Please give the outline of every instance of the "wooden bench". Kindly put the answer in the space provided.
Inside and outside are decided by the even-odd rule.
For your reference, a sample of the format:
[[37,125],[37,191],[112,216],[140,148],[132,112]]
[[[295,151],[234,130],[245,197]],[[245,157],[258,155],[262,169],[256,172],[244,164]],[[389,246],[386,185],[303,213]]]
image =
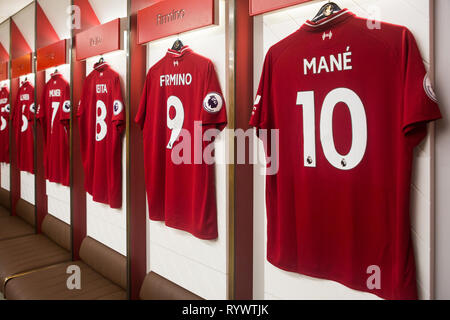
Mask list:
[[50,215],[46,215],[42,224],[42,234],[35,234],[7,240],[0,241],[0,291],[4,293],[4,286],[10,277],[19,274],[71,260],[70,246],[70,226],[54,217]]
[[[80,260],[62,263],[43,269],[34,271],[9,279],[6,284],[5,289],[5,298],[13,300],[123,300],[127,298],[126,290],[127,284],[127,262],[126,257],[120,254],[91,238],[88,237],[83,240],[80,250]],[[67,286],[67,281],[70,275],[66,272],[69,266],[76,266],[80,269],[81,283],[81,290],[74,289],[70,290]]]

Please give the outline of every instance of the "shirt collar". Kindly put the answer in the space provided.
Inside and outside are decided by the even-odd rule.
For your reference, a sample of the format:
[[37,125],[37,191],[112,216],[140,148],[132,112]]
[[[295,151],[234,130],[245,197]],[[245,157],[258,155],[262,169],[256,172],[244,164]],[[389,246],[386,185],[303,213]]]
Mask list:
[[109,64],[105,62],[100,62],[102,63],[96,63],[94,66],[94,68],[95,70],[100,72],[105,70],[105,69],[109,68]]
[[180,51],[173,50],[168,48],[167,55],[174,58],[179,58],[192,51],[189,47],[189,46],[186,45],[182,47]]
[[318,31],[322,30],[327,29],[344,21],[351,17],[355,16],[356,15],[347,9],[343,9],[339,11],[338,11],[327,17],[316,22],[309,20],[306,21],[301,28],[302,29],[309,31]]

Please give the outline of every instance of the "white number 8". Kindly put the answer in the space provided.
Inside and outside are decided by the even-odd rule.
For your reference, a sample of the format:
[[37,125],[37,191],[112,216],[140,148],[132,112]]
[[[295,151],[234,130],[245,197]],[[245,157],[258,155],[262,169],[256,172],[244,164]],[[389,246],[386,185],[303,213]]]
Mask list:
[[[350,170],[358,166],[364,157],[367,145],[367,119],[363,103],[357,94],[352,90],[345,88],[337,88],[329,93],[326,97],[323,103],[320,120],[320,139],[325,156],[331,165],[340,170]],[[297,105],[303,105],[304,151],[304,165],[307,167],[316,167],[315,125],[315,114],[314,91],[308,91],[306,92],[298,92],[297,99]],[[333,134],[333,115],[335,106],[341,102],[346,104],[350,112],[352,125],[352,135],[353,139],[351,149],[347,155],[341,155],[336,149]]]
[[106,137],[107,133],[107,125],[105,121],[107,114],[106,106],[104,102],[100,100],[98,100],[96,104],[96,141],[101,141]]

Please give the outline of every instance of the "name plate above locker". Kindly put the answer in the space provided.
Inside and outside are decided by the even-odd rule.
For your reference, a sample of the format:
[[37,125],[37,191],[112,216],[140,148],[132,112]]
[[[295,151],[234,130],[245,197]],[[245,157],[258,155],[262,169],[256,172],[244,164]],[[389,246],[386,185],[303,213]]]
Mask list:
[[31,53],[29,53],[23,56],[12,60],[11,65],[11,77],[13,78],[17,78],[23,75],[24,75],[28,74],[32,72],[32,57]]
[[253,16],[261,14],[280,9],[290,6],[299,4],[311,1],[312,0],[249,0],[250,15]]
[[65,64],[67,63],[67,40],[62,40],[55,43],[37,50],[37,71],[41,71],[49,68]]
[[138,43],[141,44],[166,37],[208,26],[218,24],[218,5],[217,0],[165,0],[138,11]]
[[91,28],[76,35],[76,60],[83,60],[91,57],[122,49],[121,48],[120,43],[120,26],[121,22],[119,18],[116,19],[101,25]]
[[8,74],[8,61],[3,61],[5,62],[0,62],[0,81],[2,81],[8,79],[9,75]]

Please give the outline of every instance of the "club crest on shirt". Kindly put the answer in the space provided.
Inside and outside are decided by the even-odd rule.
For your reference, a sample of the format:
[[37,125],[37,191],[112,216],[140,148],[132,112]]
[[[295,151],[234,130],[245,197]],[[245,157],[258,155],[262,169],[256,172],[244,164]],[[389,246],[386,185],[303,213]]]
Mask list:
[[331,30],[328,32],[324,32],[322,36],[322,40],[324,40],[328,38],[330,41],[332,38],[333,34]]
[[121,101],[117,100],[115,100],[113,105],[114,113],[115,116],[119,115],[122,111],[123,109],[123,105]]
[[423,86],[426,93],[429,98],[433,101],[437,103],[438,102],[437,99],[436,95],[432,86],[431,80],[428,74],[428,72],[425,76],[423,83]]
[[207,94],[203,102],[203,106],[206,111],[210,113],[217,113],[222,109],[223,105],[223,100],[220,94],[219,94],[215,92],[212,92]]
[[70,101],[68,100],[66,100],[63,104],[63,112],[68,113],[71,111]]

